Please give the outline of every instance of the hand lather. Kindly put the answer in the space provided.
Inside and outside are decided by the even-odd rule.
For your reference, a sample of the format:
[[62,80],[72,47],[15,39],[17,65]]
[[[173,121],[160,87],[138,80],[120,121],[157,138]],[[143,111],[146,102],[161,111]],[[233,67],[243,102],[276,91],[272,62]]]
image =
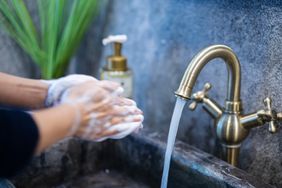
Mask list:
[[137,107],[135,102],[129,99],[120,96],[121,92],[124,91],[120,87],[110,91],[105,89],[107,87],[102,87],[99,85],[105,84],[109,85],[110,84],[103,81],[99,81],[101,83],[88,82],[75,87],[70,88],[64,92],[61,98],[61,104],[68,104],[74,106],[77,112],[77,117],[72,129],[69,134],[69,137],[73,135],[89,140],[98,141],[102,141],[109,138],[117,139],[122,138],[135,131],[142,127],[142,123],[143,119],[142,111]]

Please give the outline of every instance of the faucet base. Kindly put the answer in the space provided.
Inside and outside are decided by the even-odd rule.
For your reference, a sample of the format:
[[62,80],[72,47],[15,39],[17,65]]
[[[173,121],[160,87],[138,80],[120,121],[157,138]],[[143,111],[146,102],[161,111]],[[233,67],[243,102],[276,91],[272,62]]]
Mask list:
[[240,150],[240,145],[238,146],[239,145],[232,146],[222,145],[222,156],[221,156],[223,160],[224,160],[230,164],[234,166],[238,167],[239,154]]

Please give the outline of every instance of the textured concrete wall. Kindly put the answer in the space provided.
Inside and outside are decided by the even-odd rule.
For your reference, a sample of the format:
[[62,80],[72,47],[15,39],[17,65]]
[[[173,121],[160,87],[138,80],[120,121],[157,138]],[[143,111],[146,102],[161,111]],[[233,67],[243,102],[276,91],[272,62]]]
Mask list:
[[3,31],[0,31],[0,71],[20,76],[27,77],[35,77],[36,68],[35,67],[29,58],[24,54],[20,48],[18,48],[16,44],[12,41],[10,39]]
[[[282,52],[281,48],[282,40],[282,1],[262,1],[201,0],[120,0],[111,2],[110,16],[105,35],[110,34],[124,33],[128,35],[129,40],[124,47],[124,53],[128,58],[129,65],[135,72],[135,98],[145,113],[145,126],[150,127],[157,131],[168,131],[169,123],[175,100],[173,91],[177,89],[185,69],[192,57],[201,49],[212,44],[225,44],[233,48],[241,61],[242,73],[242,87],[241,96],[246,114],[264,107],[262,102],[265,96],[269,96],[273,98],[275,109],[282,111],[282,83],[282,62]],[[272,135],[267,131],[267,125],[253,130],[250,136],[244,143],[241,155],[242,168],[267,182],[282,187],[282,132]],[[216,154],[214,134],[212,126],[214,121],[199,107],[195,112],[184,111],[179,131],[178,138],[209,152]],[[201,89],[205,82],[209,81],[214,85],[209,95],[223,105],[226,93],[227,71],[222,61],[217,60],[207,65],[199,77],[195,90]],[[103,53],[102,57],[111,52],[107,47]]]
[[[177,88],[189,60],[201,49],[212,44],[225,44],[233,48],[241,61],[242,73],[242,87],[241,96],[246,114],[264,107],[262,100],[267,96],[273,97],[275,109],[282,111],[282,80],[281,67],[282,53],[281,47],[282,41],[282,2],[269,0],[252,0],[248,1],[240,0],[234,1],[226,0],[126,0],[110,1],[104,0],[101,6],[101,11],[84,40],[73,62],[72,69],[77,72],[91,74],[97,76],[99,66],[105,62],[105,56],[111,53],[110,47],[102,49],[101,38],[110,34],[124,33],[128,35],[129,40],[124,47],[124,53],[128,58],[128,63],[135,73],[135,98],[145,114],[145,126],[157,131],[167,132],[169,128],[169,123],[175,100],[173,93]],[[267,127],[265,126],[253,130],[251,134],[244,143],[241,154],[242,168],[269,183],[282,187],[282,132],[272,135],[267,132]],[[209,116],[199,107],[195,112],[184,111],[179,131],[178,138],[206,151],[216,154],[216,140],[214,139],[213,122]],[[23,76],[35,76],[34,67],[26,56],[9,40],[1,34],[0,39],[0,71],[7,72]],[[210,96],[223,105],[226,92],[227,71],[224,64],[220,60],[216,60],[206,66],[198,80],[194,91],[201,89],[205,82],[209,81],[213,84],[213,88],[210,92]]]

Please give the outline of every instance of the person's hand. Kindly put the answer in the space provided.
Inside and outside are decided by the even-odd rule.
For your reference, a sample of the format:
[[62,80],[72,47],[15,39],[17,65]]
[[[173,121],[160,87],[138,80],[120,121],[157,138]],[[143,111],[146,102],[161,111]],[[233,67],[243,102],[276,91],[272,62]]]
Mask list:
[[73,125],[69,135],[72,136],[77,136],[88,140],[101,141],[107,139],[107,138],[118,139],[122,138],[142,127],[143,116],[141,110],[136,107],[136,103],[132,100],[121,97],[120,96],[123,90],[117,83],[106,81],[100,81],[94,82],[90,81],[70,88],[65,91],[60,100],[60,103],[65,104],[69,104],[77,109],[77,113],[76,120]]
[[76,85],[89,81],[97,82],[96,81],[98,80],[94,78],[94,77],[86,75],[80,74],[73,74],[58,79],[52,80],[41,80],[44,82],[48,84],[49,85],[47,95],[45,101],[45,107],[50,107],[59,104],[63,93],[69,88]]

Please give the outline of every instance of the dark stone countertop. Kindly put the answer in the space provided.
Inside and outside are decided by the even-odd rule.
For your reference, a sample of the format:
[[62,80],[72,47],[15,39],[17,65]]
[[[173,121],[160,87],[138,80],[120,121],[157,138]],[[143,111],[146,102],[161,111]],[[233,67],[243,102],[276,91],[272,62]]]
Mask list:
[[[105,142],[99,143],[77,139],[67,139],[55,145],[39,156],[35,157],[30,166],[22,173],[17,177],[13,181],[18,188],[46,188],[53,187],[57,188],[104,187],[160,187],[164,156],[166,144],[165,145],[166,136],[146,130],[144,130],[138,134],[135,134],[121,140],[110,140]],[[201,188],[207,187],[212,188],[271,188],[271,186],[262,182],[244,171],[234,167],[219,159],[211,155],[193,147],[181,141],[177,141],[172,159],[168,187],[173,187],[182,188],[186,187]]]

